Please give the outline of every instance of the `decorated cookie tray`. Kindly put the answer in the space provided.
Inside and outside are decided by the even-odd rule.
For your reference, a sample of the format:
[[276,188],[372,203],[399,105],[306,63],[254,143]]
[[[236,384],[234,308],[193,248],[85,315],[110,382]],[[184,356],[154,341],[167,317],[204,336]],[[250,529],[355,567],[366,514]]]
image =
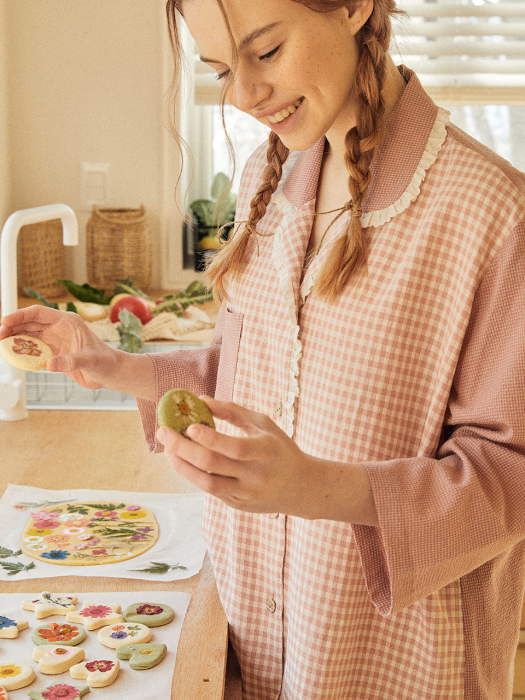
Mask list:
[[[59,373],[50,373],[46,369],[34,372],[26,372],[26,404],[28,409],[63,410],[138,410],[135,398],[129,395],[104,389],[94,390],[86,389],[74,383],[71,379]],[[144,343],[144,353],[168,352],[179,350],[197,349],[211,345],[207,342],[201,343],[181,343],[159,342],[159,343]],[[116,344],[108,344],[116,347]]]
[[[187,593],[160,591],[135,592],[92,592],[82,595],[78,601],[74,593],[0,594],[0,688],[6,686],[9,700],[16,700],[29,697],[35,700],[71,700],[84,696],[109,700],[141,700],[154,696],[158,700],[169,700],[179,638],[191,596]],[[47,614],[58,609],[62,614]]]
[[199,494],[172,494],[101,491],[86,489],[54,491],[10,484],[0,500],[0,580],[43,578],[81,574],[85,576],[104,576],[159,581],[169,581],[187,578],[196,574],[201,569],[206,549],[201,530],[202,524],[203,496]]

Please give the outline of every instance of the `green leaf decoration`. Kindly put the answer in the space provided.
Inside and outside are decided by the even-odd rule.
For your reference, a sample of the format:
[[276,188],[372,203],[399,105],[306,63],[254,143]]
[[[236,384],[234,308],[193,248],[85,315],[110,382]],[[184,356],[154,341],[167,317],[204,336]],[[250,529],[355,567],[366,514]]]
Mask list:
[[18,573],[29,570],[35,568],[35,564],[32,562],[25,565],[21,562],[12,563],[8,562],[0,562],[1,567],[8,572],[7,575],[10,576],[16,575]]
[[81,504],[85,507],[93,508],[94,509],[104,511],[113,511],[120,510],[126,508],[126,504],[122,503],[118,505],[110,503],[103,503],[101,504]]
[[76,514],[87,515],[89,512],[87,508],[83,505],[68,505],[67,508],[67,512],[72,514]]
[[187,567],[179,564],[172,565],[165,563],[153,562],[149,562],[152,566],[147,568],[133,571],[150,573],[151,574],[166,574],[170,570],[175,570],[179,569],[183,570],[187,570]]
[[15,556],[19,556],[23,553],[21,549],[17,551],[16,552],[4,547],[0,547],[0,558],[5,558]]
[[105,305],[109,305],[112,295],[106,298],[105,297],[106,289],[98,289],[93,287],[86,283],[82,285],[78,285],[69,280],[56,279],[56,281],[67,288],[71,295],[82,302],[95,303]]

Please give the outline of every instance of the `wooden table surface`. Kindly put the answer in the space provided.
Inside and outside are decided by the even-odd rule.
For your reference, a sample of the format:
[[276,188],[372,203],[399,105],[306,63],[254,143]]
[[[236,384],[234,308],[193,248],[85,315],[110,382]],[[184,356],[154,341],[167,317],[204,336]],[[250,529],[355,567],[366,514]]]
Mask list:
[[[4,492],[9,483],[52,489],[69,489],[93,488],[142,492],[185,493],[195,492],[194,488],[173,472],[162,454],[150,455],[144,441],[139,414],[135,411],[51,411],[31,410],[27,420],[0,423],[0,493]],[[126,579],[73,576],[58,578],[53,587],[53,592],[82,594],[91,591],[116,591],[165,590],[190,592],[192,597],[184,623],[178,649],[171,698],[178,700],[223,700],[227,650],[227,622],[219,600],[210,563],[207,557],[200,574],[182,581],[161,583]],[[0,582],[0,593],[39,593],[49,587],[49,578],[33,580]]]

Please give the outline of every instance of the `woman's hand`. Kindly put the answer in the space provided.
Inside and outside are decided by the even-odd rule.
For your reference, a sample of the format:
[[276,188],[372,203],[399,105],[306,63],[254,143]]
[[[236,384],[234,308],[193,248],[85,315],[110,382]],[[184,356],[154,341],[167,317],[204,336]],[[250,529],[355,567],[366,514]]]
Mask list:
[[366,470],[359,465],[344,464],[318,459],[306,454],[266,415],[254,412],[230,402],[222,402],[202,396],[215,418],[225,420],[245,432],[245,437],[234,437],[225,435],[204,425],[195,424],[186,429],[191,441],[169,428],[160,428],[156,436],[165,447],[165,454],[176,472],[202,490],[217,497],[231,507],[247,512],[264,513],[278,512],[308,519],[322,518],[371,525],[377,525],[377,515]]
[[36,338],[47,344],[55,354],[47,361],[47,370],[54,372],[62,372],[81,386],[91,389],[96,389],[107,386],[108,380],[115,371],[117,362],[116,352],[96,336],[87,326],[77,313],[65,312],[38,305],[34,305],[25,309],[21,309],[2,318],[0,329],[0,339],[17,334],[25,334]]

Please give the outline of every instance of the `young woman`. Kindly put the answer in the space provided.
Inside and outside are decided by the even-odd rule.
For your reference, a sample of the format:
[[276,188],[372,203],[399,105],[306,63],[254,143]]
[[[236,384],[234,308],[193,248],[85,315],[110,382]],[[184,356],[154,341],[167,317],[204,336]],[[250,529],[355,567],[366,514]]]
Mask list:
[[[243,675],[243,698],[249,700],[502,700],[512,695],[512,671],[525,583],[525,215],[525,176],[449,123],[447,112],[432,103],[411,71],[394,65],[388,54],[393,0],[168,0],[170,28],[177,49],[176,13],[183,15],[203,59],[215,69],[232,104],[272,127],[269,143],[256,150],[245,167],[239,196],[237,233],[213,263],[208,275],[223,300],[214,347],[197,351],[134,357],[112,350],[96,338],[77,316],[35,306],[3,318],[0,338],[25,331],[45,340],[56,354],[47,365],[87,387],[104,386],[137,395],[150,448],[164,451],[173,468],[207,493],[204,526],[217,582]],[[191,441],[166,428],[155,432],[155,403],[166,390],[181,386],[216,398],[205,399],[218,421],[218,432],[197,424],[188,430]]]

